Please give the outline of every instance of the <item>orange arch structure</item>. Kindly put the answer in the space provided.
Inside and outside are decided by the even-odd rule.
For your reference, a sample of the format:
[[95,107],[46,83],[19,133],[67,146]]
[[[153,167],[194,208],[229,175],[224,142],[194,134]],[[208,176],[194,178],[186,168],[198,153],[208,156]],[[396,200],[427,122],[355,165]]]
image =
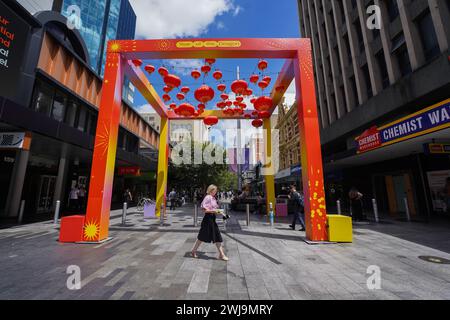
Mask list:
[[[98,119],[89,191],[87,212],[81,224],[78,220],[76,228],[83,228],[79,232],[83,234],[83,241],[98,242],[108,239],[111,200],[115,165],[123,81],[125,74],[161,117],[161,125],[157,182],[157,205],[158,215],[163,213],[158,209],[165,205],[167,187],[169,124],[172,120],[185,119],[168,110],[140,67],[134,65],[131,60],[170,59],[243,58],[286,59],[285,63],[277,79],[272,92],[273,105],[269,113],[273,113],[290,84],[295,79],[300,135],[303,190],[305,197],[305,218],[307,239],[314,241],[327,241],[326,212],[319,125],[314,82],[311,42],[306,39],[179,39],[177,40],[133,40],[125,41],[115,40],[108,43],[107,55],[101,101]],[[244,119],[252,111],[247,111],[242,115],[228,115],[219,110],[208,110],[199,116],[191,119],[201,119],[213,115],[221,119]],[[274,180],[274,173],[265,175],[267,202],[275,203]],[[266,119],[264,123],[266,152],[267,157],[272,156],[270,119]],[[66,229],[61,228],[62,234]]]

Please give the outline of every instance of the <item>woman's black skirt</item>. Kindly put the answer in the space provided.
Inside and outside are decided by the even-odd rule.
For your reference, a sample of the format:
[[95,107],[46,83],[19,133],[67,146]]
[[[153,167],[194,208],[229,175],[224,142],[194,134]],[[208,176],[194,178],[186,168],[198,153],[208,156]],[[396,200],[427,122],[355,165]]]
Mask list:
[[216,215],[214,214],[205,214],[205,215],[201,224],[201,228],[198,236],[198,240],[208,243],[221,243],[223,242],[219,228],[216,222]]

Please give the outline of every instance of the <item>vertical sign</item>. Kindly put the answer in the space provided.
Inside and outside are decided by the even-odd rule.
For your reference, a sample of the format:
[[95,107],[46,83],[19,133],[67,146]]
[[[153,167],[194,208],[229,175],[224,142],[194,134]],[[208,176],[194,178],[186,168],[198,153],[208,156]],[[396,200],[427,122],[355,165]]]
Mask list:
[[25,46],[27,39],[29,28],[29,26],[7,6],[2,2],[0,2],[0,95],[9,98],[13,98],[15,95],[20,75],[21,66],[24,55]]

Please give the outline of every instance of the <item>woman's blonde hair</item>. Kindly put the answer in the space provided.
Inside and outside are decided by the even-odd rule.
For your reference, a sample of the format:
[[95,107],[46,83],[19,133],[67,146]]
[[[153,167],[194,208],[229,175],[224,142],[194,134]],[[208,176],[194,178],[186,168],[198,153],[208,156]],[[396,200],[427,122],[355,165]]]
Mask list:
[[207,189],[207,192],[206,192],[208,195],[212,195],[210,194],[214,191],[217,191],[218,189],[218,187],[214,185],[210,185]]

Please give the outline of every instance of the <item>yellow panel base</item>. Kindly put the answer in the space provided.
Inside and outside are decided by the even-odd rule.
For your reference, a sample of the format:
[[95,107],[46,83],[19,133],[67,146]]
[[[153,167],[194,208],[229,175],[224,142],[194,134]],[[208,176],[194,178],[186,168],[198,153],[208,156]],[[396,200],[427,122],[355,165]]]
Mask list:
[[328,224],[327,222],[328,228],[329,242],[345,242],[349,243],[353,242],[352,221],[351,217],[344,216],[340,215],[327,215]]

